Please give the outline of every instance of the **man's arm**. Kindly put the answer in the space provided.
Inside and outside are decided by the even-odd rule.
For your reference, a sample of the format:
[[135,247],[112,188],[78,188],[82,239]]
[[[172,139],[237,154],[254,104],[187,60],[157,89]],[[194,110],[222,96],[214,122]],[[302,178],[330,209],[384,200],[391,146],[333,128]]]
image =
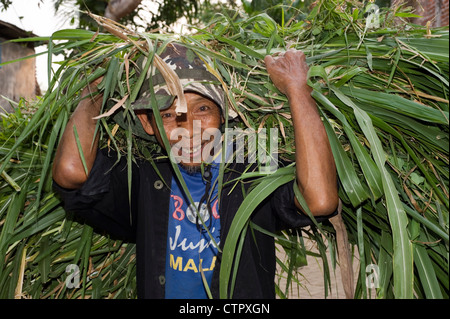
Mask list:
[[[296,171],[298,187],[304,197],[309,208],[314,216],[325,216],[334,212],[338,205],[337,181],[335,164],[327,135],[319,115],[315,101],[310,95],[312,90],[307,84],[307,75],[308,69],[303,52],[295,50],[289,50],[283,55],[276,58],[266,56],[265,61],[268,72],[273,82],[281,92],[285,94],[289,100],[294,130],[296,153]],[[299,203],[295,200],[296,206],[303,211]]]
[[79,139],[88,172],[90,171],[95,161],[98,145],[98,134],[94,140],[96,121],[92,118],[100,114],[102,95],[88,96],[97,91],[97,86],[103,78],[99,78],[90,84],[82,93],[83,99],[76,108],[67,124],[66,128],[57,149],[53,165],[53,180],[60,186],[69,189],[77,189],[81,187],[88,177],[84,168],[75,137],[74,130],[75,125]]

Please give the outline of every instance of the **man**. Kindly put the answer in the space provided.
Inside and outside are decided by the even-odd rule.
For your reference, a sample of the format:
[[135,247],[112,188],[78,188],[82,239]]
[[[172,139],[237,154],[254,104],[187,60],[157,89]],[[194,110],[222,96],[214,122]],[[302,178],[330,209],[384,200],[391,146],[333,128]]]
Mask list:
[[[227,106],[224,94],[215,77],[209,73],[200,58],[180,44],[169,44],[160,57],[176,72],[184,86],[184,95],[187,105],[187,112],[179,112],[182,97],[172,97],[160,73],[150,73],[161,120],[171,148],[165,150],[178,158],[180,171],[190,194],[185,192],[169,161],[156,161],[157,170],[147,161],[139,161],[132,169],[132,185],[129,193],[126,162],[121,159],[117,164],[117,156],[105,150],[97,150],[98,138],[95,134],[96,117],[100,114],[102,95],[84,99],[76,108],[58,147],[53,167],[53,178],[68,211],[73,211],[90,223],[115,237],[136,242],[138,298],[206,298],[208,287],[214,297],[218,297],[221,254],[232,220],[244,197],[241,187],[228,182],[240,177],[246,168],[245,164],[237,163],[225,173],[222,192],[218,193],[218,155],[212,161],[198,160],[200,154],[211,154],[211,145],[216,145],[222,136],[204,134],[209,130],[217,132],[223,124]],[[335,213],[338,203],[335,167],[329,143],[314,101],[310,96],[311,90],[307,85],[307,66],[302,51],[290,50],[278,57],[266,56],[265,61],[268,72],[273,82],[289,99],[295,136],[297,185],[313,215],[320,221]],[[273,238],[256,231],[247,233],[243,246],[232,298],[274,298],[275,255]],[[252,222],[271,232],[287,227],[299,227],[312,224],[295,198],[292,182],[282,186],[258,206],[252,216]],[[144,138],[153,137],[164,147],[162,134],[157,125],[158,116],[151,111],[152,99],[147,80],[132,107],[139,120],[135,122],[134,133]],[[82,163],[73,131],[73,125],[77,130],[88,172]],[[116,115],[118,122],[123,121],[123,113]],[[88,88],[94,92],[99,80]],[[250,183],[243,183],[247,190]]]

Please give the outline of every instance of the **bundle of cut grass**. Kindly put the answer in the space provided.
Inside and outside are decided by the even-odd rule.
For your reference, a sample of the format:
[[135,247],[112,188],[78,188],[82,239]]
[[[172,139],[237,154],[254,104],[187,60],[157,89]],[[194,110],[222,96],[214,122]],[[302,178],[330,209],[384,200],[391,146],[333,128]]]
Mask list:
[[[344,219],[351,243],[357,247],[360,261],[360,271],[355,292],[355,298],[367,298],[366,269],[376,269],[376,297],[381,298],[448,298],[448,211],[449,207],[448,146],[449,84],[448,29],[429,30],[419,27],[402,30],[395,28],[370,29],[361,6],[350,7],[347,1],[319,1],[305,22],[288,21],[278,26],[266,13],[244,19],[218,14],[210,26],[191,35],[136,33],[110,21],[95,17],[106,33],[96,33],[80,30],[64,30],[54,33],[50,39],[50,51],[73,50],[71,58],[63,62],[51,80],[49,90],[27,115],[19,106],[16,113],[4,118],[1,131],[1,173],[5,180],[0,189],[0,258],[5,261],[0,267],[0,297],[65,298],[122,298],[135,296],[133,245],[111,240],[66,215],[52,189],[50,168],[56,147],[70,115],[80,100],[81,90],[90,82],[104,75],[100,88],[104,95],[103,110],[105,114],[112,108],[124,108],[125,123],[135,120],[130,105],[136,97],[144,79],[135,73],[135,61],[143,54],[152,57],[169,42],[176,41],[192,49],[206,61],[226,90],[230,106],[238,115],[238,121],[225,123],[229,127],[278,129],[278,156],[288,161],[293,159],[294,148],[288,101],[269,81],[262,57],[293,47],[305,51],[310,67],[310,82],[328,134],[337,166]],[[226,239],[221,268],[221,297],[229,297],[226,287],[234,282],[232,264],[239,261],[239,240],[249,226],[256,231],[265,231],[248,222],[252,209],[279,185],[293,178],[295,168],[291,165],[272,174],[261,174],[240,209],[231,230],[238,235]],[[332,265],[336,266],[335,230],[328,224],[318,224],[310,230],[296,230],[273,235],[290,258],[287,265],[279,262],[291,283],[305,251],[301,234],[317,242],[324,262],[326,291],[331,287],[326,250],[331,251]],[[131,162],[136,155],[150,160],[158,150],[158,145],[133,136],[130,130],[118,127],[109,115],[97,122],[103,145],[117,150]],[[394,13],[385,12],[379,17],[385,25]],[[78,276],[66,265],[75,265],[82,273]],[[280,297],[287,297],[287,289],[277,291]],[[255,177],[255,172],[241,177]],[[302,202],[301,193],[296,196]]]

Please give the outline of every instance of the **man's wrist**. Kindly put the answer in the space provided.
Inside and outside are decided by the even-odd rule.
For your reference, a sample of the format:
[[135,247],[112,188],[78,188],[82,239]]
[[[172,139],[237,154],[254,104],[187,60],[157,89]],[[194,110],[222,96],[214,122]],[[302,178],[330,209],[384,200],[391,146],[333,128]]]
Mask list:
[[305,86],[294,86],[286,90],[286,96],[287,96],[289,100],[295,100],[299,99],[312,98],[311,96],[312,88],[307,85],[303,85]]

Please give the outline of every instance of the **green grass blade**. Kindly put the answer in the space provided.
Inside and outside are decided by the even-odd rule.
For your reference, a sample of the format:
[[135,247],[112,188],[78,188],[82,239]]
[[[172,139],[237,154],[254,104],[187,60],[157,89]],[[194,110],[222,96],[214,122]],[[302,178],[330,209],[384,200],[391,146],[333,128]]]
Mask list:
[[85,171],[86,177],[89,174],[86,162],[83,151],[82,147],[77,130],[75,124],[73,127],[73,131],[77,146],[81,161],[82,161],[82,164]]
[[409,299],[413,297],[413,260],[412,247],[407,230],[408,221],[404,210],[391,176],[387,171],[385,165],[386,158],[380,141],[375,131],[370,118],[365,112],[360,109],[347,97],[337,90],[332,90],[340,100],[349,106],[353,108],[357,120],[361,128],[371,145],[372,153],[376,163],[382,175],[383,188],[385,196],[388,213],[393,233],[394,253],[393,261],[394,263],[394,285],[396,297],[402,299]]
[[250,216],[259,203],[272,193],[278,187],[288,182],[294,178],[293,167],[281,168],[273,174],[267,177],[256,186],[245,198],[237,212],[233,220],[223,248],[222,259],[220,269],[220,298],[227,298],[230,296],[228,291],[229,287],[230,278],[233,262],[235,258],[236,245],[244,228],[247,223]]
[[[354,207],[358,206],[362,203],[369,198],[369,195],[361,183],[351,161],[347,155],[341,144],[335,134],[328,120],[323,122],[329,139],[335,162],[338,174],[339,179],[349,199]],[[322,112],[322,114],[326,119],[326,117]]]

